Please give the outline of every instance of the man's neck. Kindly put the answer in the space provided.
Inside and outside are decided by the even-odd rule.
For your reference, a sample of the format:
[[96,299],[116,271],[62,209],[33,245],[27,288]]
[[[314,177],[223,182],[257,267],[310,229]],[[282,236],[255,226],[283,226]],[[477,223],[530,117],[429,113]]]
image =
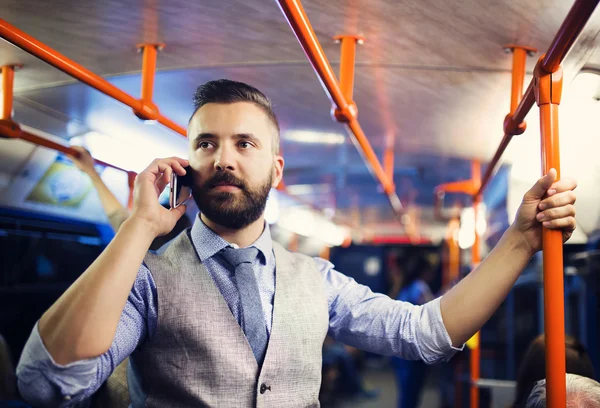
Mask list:
[[261,235],[264,230],[264,217],[262,216],[257,220],[244,228],[238,230],[227,228],[215,223],[203,215],[205,214],[200,214],[201,219],[204,223],[207,226],[218,235],[228,242],[236,245],[241,248],[247,247],[254,243]]

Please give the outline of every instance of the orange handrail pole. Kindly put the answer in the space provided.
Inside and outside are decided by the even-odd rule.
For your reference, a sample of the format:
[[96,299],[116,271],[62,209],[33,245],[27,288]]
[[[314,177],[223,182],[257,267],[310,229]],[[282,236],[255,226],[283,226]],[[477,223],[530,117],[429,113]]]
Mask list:
[[393,146],[389,146],[385,148],[384,157],[384,170],[390,179],[392,179],[394,174],[394,151]]
[[[562,232],[558,230],[549,230],[544,227],[542,231],[543,247],[544,299],[544,312],[546,347],[547,407],[552,408],[564,407],[566,403],[565,348],[564,295],[563,249]],[[551,168],[555,169],[560,180],[560,162],[558,120],[558,107],[560,103],[562,90],[563,74],[560,67],[553,73],[546,72],[543,67],[545,59],[544,55],[539,61],[534,71],[535,93],[536,102],[540,110],[542,173],[546,174]]]
[[13,96],[14,74],[15,65],[6,65],[1,68],[2,74],[2,90],[3,102],[2,115],[1,120],[11,120],[12,116]]
[[143,53],[142,72],[141,101],[147,103],[152,103],[153,97],[154,80],[156,68],[157,50],[161,50],[164,45],[160,44],[143,44],[138,46],[138,49]]
[[476,194],[483,194],[484,189],[486,188],[503,154],[511,140],[512,136],[505,133],[496,152],[487,167],[479,190]]
[[331,248],[328,246],[324,246],[320,252],[319,257],[328,261],[330,260]]
[[[475,196],[480,184],[480,166],[479,161],[473,161],[472,168],[473,175],[471,179],[445,183],[436,186],[434,193],[434,214],[436,218],[441,219],[447,218],[442,214],[443,198],[446,193],[462,193]],[[475,169],[477,169],[477,173],[475,173]]]
[[134,185],[137,174],[134,172],[127,172],[128,176],[129,195],[128,198],[128,209],[132,209],[133,207],[134,195]]
[[[479,389],[477,385],[477,382],[480,378],[481,351],[480,346],[480,330],[474,336],[474,346],[470,351],[470,369],[471,377],[470,400],[470,408],[479,408]],[[481,202],[481,196],[478,195],[474,197],[473,203],[475,222],[474,224],[475,240],[471,250],[472,254],[472,267],[475,268],[480,262],[480,237],[478,233],[477,225],[479,206]],[[473,171],[479,173],[479,162],[477,165],[473,164]],[[480,174],[474,174],[474,178],[479,178]]]
[[41,42],[10,24],[4,20],[0,18],[0,37],[19,47],[49,64],[86,84],[130,107],[140,117],[144,119],[156,120],[180,134],[186,136],[186,130],[163,116],[157,111],[150,109],[139,100],[121,90],[98,75],[94,73],[47,46]]
[[292,233],[290,240],[288,244],[288,250],[292,252],[297,252],[299,247],[299,235],[295,233]]
[[[512,50],[513,54],[511,93],[510,112],[505,119],[504,127],[505,131],[503,138],[496,152],[487,168],[478,191],[476,194],[481,195],[489,182],[503,154],[514,135],[524,133],[527,124],[523,121],[524,116],[520,119],[514,119],[516,112],[522,105],[523,101],[527,99],[529,95],[533,96],[531,85],[527,90],[525,95],[523,95],[523,89],[526,66],[526,58],[527,54],[532,55],[537,51],[534,48],[516,45],[507,45],[504,50]],[[527,112],[533,104],[533,97],[531,97],[531,102]]]
[[[554,38],[546,53],[541,65],[542,71],[550,73],[556,71],[569,51],[597,6],[600,0],[576,0],[570,10]],[[518,106],[507,117],[504,124],[505,134],[498,149],[489,165],[483,180],[481,188],[478,193],[481,194],[488,184],[492,174],[513,135],[524,133],[524,120],[535,102],[534,87],[534,80],[532,80],[526,90]],[[513,72],[513,84],[514,82],[514,70]]]
[[187,137],[187,130],[173,121],[162,115],[160,115],[156,118],[157,122],[179,134],[185,137]]
[[304,51],[333,106],[333,115],[337,120],[346,124],[350,136],[370,171],[377,181],[381,184],[383,191],[387,194],[393,209],[399,214],[402,209],[402,205],[396,193],[393,181],[388,177],[368,140],[358,122],[356,105],[347,100],[340,86],[309,21],[300,0],[277,0],[279,6]]
[[[80,154],[77,151],[69,147],[21,129],[18,123],[10,121],[9,123],[0,121],[0,137],[3,137],[15,139],[21,139],[32,143],[70,155],[77,156]],[[124,172],[128,172],[127,170],[94,158],[95,162],[106,167],[110,167]]]
[[594,11],[600,0],[576,0],[562,24],[549,47],[541,64],[543,71],[550,73],[557,71],[564,58],[569,51]]
[[511,119],[512,123],[521,124],[533,106],[535,102],[535,98],[533,92],[533,81],[531,81],[522,97],[520,102],[514,112]]
[[385,139],[385,146],[383,167],[385,172],[392,181],[394,177],[394,152],[395,136],[393,132],[387,131]]
[[476,191],[476,186],[473,179],[466,179],[468,180],[463,180],[452,182],[444,183],[439,185],[435,188],[437,192],[452,193],[463,193],[471,195],[474,195]]
[[[435,190],[435,214],[439,219],[441,216],[441,195],[447,192],[464,193],[471,195],[473,199],[475,239],[472,249],[472,266],[475,267],[480,263],[480,238],[477,230],[478,208],[482,200],[482,195],[475,193],[480,190],[481,182],[481,163],[477,160],[473,160],[471,168],[471,179],[446,183],[437,186]],[[479,390],[477,383],[480,377],[480,346],[479,339],[480,335],[478,331],[472,338],[474,346],[470,348],[470,408],[479,408]],[[451,265],[454,256],[460,257],[460,251],[452,236],[447,239],[448,244],[453,243],[456,248],[449,246],[450,258]],[[453,225],[451,220],[449,227]],[[456,274],[458,277],[458,270]]]
[[[473,160],[471,164],[471,181],[473,185],[473,189],[477,189],[481,182],[481,164],[479,160]],[[481,197],[477,198],[476,196],[475,200],[479,199],[479,202],[481,202]]]
[[0,18],[0,36],[10,42],[64,72],[108,95],[130,107],[135,107],[139,105],[139,101],[116,87],[97,75],[59,53]]
[[513,114],[518,106],[522,97],[526,63],[526,50],[521,47],[516,47],[513,51],[512,79],[511,84],[511,94],[510,113]]
[[448,266],[446,284],[449,284],[459,278],[460,272],[459,273],[460,265],[460,249],[457,242],[455,234],[460,230],[460,223],[458,215],[457,215],[449,219],[448,223],[445,240],[448,252]]
[[339,82],[342,92],[345,97],[347,102],[351,104],[353,101],[354,73],[356,50],[356,45],[358,44],[362,45],[364,42],[364,37],[351,35],[342,35],[334,37],[334,39],[337,43],[341,43],[340,80]]
[[358,121],[359,120],[352,120],[346,124],[352,135],[357,136],[352,139],[359,151],[362,152],[364,158],[372,165],[371,169],[377,179],[380,181],[384,191],[387,195],[395,194],[395,186],[392,180],[389,179],[386,174],[368,140]]
[[333,105],[342,110],[348,109],[349,105],[344,96],[333,71],[315,34],[300,1],[296,0],[277,0],[279,6],[286,18],[292,30],[296,36],[323,86],[325,92]]

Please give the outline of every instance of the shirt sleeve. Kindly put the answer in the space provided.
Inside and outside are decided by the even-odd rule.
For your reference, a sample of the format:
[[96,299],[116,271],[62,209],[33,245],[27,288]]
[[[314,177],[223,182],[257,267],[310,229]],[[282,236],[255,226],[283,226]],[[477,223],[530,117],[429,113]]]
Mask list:
[[453,347],[441,316],[440,297],[420,306],[394,300],[382,294],[373,293],[367,286],[358,284],[355,280],[344,275],[334,269],[332,264],[316,257],[317,266],[323,275],[325,291],[328,299],[330,321],[329,326],[329,335],[339,341],[366,351],[386,355],[391,355],[412,360],[420,359],[429,364],[449,360],[459,349]]
[[135,348],[155,333],[157,321],[157,298],[156,287],[149,270],[142,264],[139,271],[121,316],[113,342],[109,350],[100,356],[63,365],[57,364],[44,346],[36,323],[24,349],[17,368],[18,387],[24,399],[35,406],[46,407],[67,407],[82,402],[93,394],[104,382],[119,364],[133,352]]

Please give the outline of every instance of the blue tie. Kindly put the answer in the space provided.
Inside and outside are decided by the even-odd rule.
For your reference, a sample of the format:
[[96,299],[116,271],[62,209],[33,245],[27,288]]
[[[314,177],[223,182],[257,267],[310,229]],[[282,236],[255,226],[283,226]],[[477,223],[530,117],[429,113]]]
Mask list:
[[251,347],[257,361],[261,365],[266,351],[267,341],[266,323],[261,303],[259,290],[252,266],[252,263],[256,258],[258,254],[258,249],[253,247],[239,249],[227,248],[222,253],[224,257],[235,269],[236,280],[242,306],[243,320],[242,328]]

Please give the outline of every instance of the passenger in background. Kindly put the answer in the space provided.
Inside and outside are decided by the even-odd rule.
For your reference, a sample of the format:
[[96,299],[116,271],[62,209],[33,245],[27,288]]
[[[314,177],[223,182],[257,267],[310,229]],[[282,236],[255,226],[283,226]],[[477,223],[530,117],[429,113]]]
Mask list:
[[[566,393],[567,403],[566,408],[600,408],[600,384],[589,378],[573,374],[566,373]],[[544,379],[536,383],[527,401],[526,408],[546,408],[546,380]]]
[[[518,370],[516,395],[513,408],[524,408],[528,400],[527,399],[537,381],[543,380],[546,376],[545,337],[542,333],[533,340],[525,354]],[[566,341],[566,372],[585,377],[594,378],[595,374],[592,362],[585,347],[575,338],[567,335],[565,339]]]
[[[373,399],[379,396],[379,390],[374,390],[367,387],[359,367],[358,361],[362,353],[360,350],[344,344],[329,336],[324,340],[323,353],[323,395],[327,401],[323,405],[328,406],[332,406],[346,398],[351,399]],[[331,379],[334,383],[325,384],[327,379]]]
[[111,226],[116,233],[123,222],[129,217],[129,210],[123,206],[117,198],[110,190],[103,181],[95,168],[95,162],[88,150],[79,146],[71,146],[72,149],[79,153],[79,156],[67,155],[72,160],[79,170],[87,174],[90,178],[93,186],[97,192],[102,206]]
[[15,372],[8,345],[1,334],[0,336],[0,401],[14,399],[16,396],[17,386]]
[[23,402],[18,401],[17,384],[14,365],[13,365],[10,351],[7,343],[2,335],[0,335],[0,406],[8,408],[20,408],[31,407]]
[[[398,292],[395,299],[417,305],[422,305],[434,299],[432,292],[429,285],[433,277],[433,267],[422,253],[404,258],[397,258],[396,281]],[[397,357],[391,357],[391,363],[398,383],[398,408],[414,408],[418,407],[428,371],[427,365],[422,360],[407,360]]]
[[[111,226],[116,233],[124,221],[128,218],[130,214],[128,209],[124,207],[114,194],[110,190],[103,181],[95,168],[95,162],[89,151],[82,147],[78,146],[72,146],[71,148],[79,153],[79,156],[67,155],[78,168],[89,176],[101,202],[102,206]],[[178,221],[174,229],[167,234],[156,238],[150,246],[149,250],[157,250],[177,236],[184,230],[192,226],[192,222],[185,213]],[[168,205],[162,206],[168,209]]]

